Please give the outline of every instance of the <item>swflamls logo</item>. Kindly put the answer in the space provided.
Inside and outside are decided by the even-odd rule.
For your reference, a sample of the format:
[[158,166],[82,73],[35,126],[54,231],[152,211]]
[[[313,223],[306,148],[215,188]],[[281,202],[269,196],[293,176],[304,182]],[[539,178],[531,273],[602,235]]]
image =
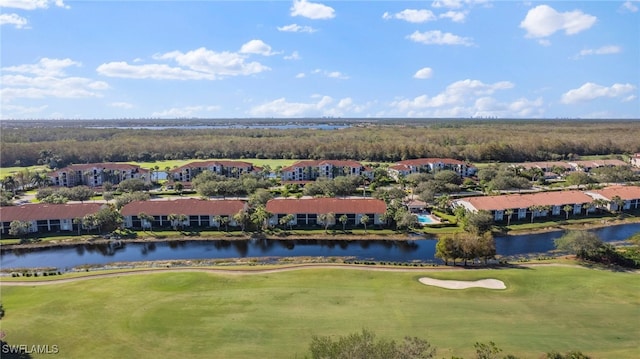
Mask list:
[[5,354],[59,354],[59,349],[58,345],[28,345],[24,344],[12,345],[5,343],[3,343],[1,348],[0,353]]

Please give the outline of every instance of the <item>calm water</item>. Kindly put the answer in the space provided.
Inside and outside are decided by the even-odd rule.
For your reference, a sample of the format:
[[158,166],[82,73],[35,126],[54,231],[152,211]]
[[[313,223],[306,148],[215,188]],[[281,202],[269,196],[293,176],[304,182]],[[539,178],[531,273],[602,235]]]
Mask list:
[[[402,262],[417,261],[440,263],[434,256],[436,240],[431,239],[419,239],[408,241],[369,241],[365,240],[343,241],[319,240],[258,240],[226,241],[222,240],[204,241],[164,242],[154,244],[130,243],[121,246],[111,245],[80,245],[73,247],[43,249],[24,252],[15,251],[2,253],[0,259],[2,268],[39,267],[55,267],[63,269],[85,264],[105,264],[116,262],[181,259],[212,259],[258,257],[330,256],[351,257],[362,260]],[[547,233],[496,237],[497,254],[503,256],[515,256],[549,252],[554,249],[554,239],[559,238],[564,232],[559,231]],[[640,223],[614,226],[594,230],[605,242],[621,241],[640,231]]]

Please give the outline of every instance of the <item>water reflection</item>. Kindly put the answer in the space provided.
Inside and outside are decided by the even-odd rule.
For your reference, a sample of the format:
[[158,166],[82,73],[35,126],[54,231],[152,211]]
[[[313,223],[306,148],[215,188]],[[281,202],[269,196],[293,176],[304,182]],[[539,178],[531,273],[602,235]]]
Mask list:
[[[152,243],[127,243],[123,241],[114,241],[102,244],[86,244],[70,247],[35,249],[18,249],[11,251],[3,251],[0,257],[2,268],[35,267],[47,267],[68,268],[86,264],[105,264],[118,261],[201,259],[213,259],[255,257],[291,257],[295,256],[326,257],[351,257],[361,260],[371,260],[395,262],[421,261],[426,262],[440,262],[434,257],[436,241],[428,239],[419,239],[403,241],[383,240],[376,241],[360,240],[345,241],[341,240],[321,240],[317,239],[285,240],[252,239],[248,240],[176,241]],[[563,235],[562,231],[545,233],[496,237],[496,250],[499,256],[515,256],[548,252],[554,249],[554,240]],[[621,241],[640,231],[640,223],[603,228],[594,231],[606,242]]]

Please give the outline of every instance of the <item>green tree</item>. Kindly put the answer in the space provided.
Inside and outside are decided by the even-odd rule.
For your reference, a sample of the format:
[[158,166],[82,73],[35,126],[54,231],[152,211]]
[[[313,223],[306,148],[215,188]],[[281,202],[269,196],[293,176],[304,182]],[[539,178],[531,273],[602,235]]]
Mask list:
[[505,212],[505,213],[507,216],[507,226],[510,226],[511,219],[513,214],[514,214],[514,210],[512,209],[507,209]]
[[436,350],[428,341],[415,337],[405,337],[402,343],[399,344],[392,340],[376,339],[375,333],[363,329],[361,333],[356,333],[334,339],[328,336],[323,337],[313,336],[309,349],[312,359],[340,359],[344,358],[355,359],[427,359],[432,358],[436,355]]
[[144,231],[147,226],[152,233],[152,225],[154,218],[154,217],[150,215],[143,212],[139,212],[137,216],[138,218],[141,222],[141,226]]
[[490,212],[483,210],[472,213],[469,213],[467,216],[464,230],[481,235],[486,232],[490,231],[493,225],[494,219]]
[[324,227],[325,233],[328,233],[328,228],[329,226],[334,224],[335,222],[335,214],[331,212],[329,213],[318,214],[318,220],[322,223]]
[[568,220],[569,215],[573,210],[573,206],[570,205],[566,205],[562,207],[562,209],[565,213],[566,214],[566,218],[564,219]]
[[343,232],[347,231],[346,230],[346,224],[348,220],[348,216],[346,214],[342,214],[339,218],[339,220],[343,227]]
[[30,231],[31,223],[26,221],[23,221],[15,220],[10,222],[9,233],[12,236],[19,237],[23,239],[24,239],[29,232]]
[[288,214],[280,218],[279,222],[284,228],[286,231],[286,227],[288,224],[291,230],[292,225],[291,224],[291,223],[295,218],[296,217],[292,214]]
[[611,206],[611,208],[615,208],[614,211],[615,212],[621,213],[623,210],[623,209],[625,202],[620,196],[616,195],[612,197],[610,202]]
[[363,224],[365,232],[365,235],[367,232],[367,225],[370,220],[369,216],[365,214],[360,217],[360,223]]
[[234,221],[241,227],[241,231],[244,232],[246,228],[247,223],[250,219],[250,215],[249,214],[245,209],[241,209],[235,214],[233,216]]
[[584,259],[591,255],[595,251],[603,246],[602,240],[594,233],[586,231],[574,230],[576,231],[570,231],[558,239],[554,240],[554,243],[557,249],[575,254],[580,258]]
[[220,215],[215,215],[213,218],[213,219],[217,226],[218,230],[219,231],[220,231],[222,224],[222,216]]
[[255,207],[253,212],[251,215],[251,220],[255,224],[257,231],[261,231],[268,228],[269,223],[268,221],[271,215],[266,209],[264,205],[259,205]]

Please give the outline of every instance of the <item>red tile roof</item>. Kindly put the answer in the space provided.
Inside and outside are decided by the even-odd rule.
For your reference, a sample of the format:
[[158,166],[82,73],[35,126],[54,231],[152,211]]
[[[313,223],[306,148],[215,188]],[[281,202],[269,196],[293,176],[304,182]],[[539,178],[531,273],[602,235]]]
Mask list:
[[628,166],[628,163],[625,162],[617,159],[612,159],[608,160],[594,160],[574,161],[570,162],[578,166],[588,167],[592,167],[613,166]]
[[98,212],[103,205],[99,203],[73,203],[71,204],[27,204],[19,206],[14,206],[0,207],[0,221],[5,222],[10,222],[15,220],[24,221],[29,221],[53,219],[66,219],[81,218],[88,214],[94,214]]
[[545,168],[550,169],[553,167],[558,167],[566,169],[570,169],[573,168],[569,163],[560,161],[540,161],[538,162],[530,162],[518,163],[514,165],[517,166],[521,166],[526,169],[537,168]]
[[615,196],[619,196],[622,200],[629,200],[640,199],[640,186],[613,186],[598,190],[587,191],[590,193],[594,193],[598,194],[607,199],[610,200]]
[[383,214],[386,210],[386,204],[381,200],[375,199],[353,198],[310,198],[306,199],[273,199],[268,202],[266,206],[267,211],[276,214],[300,214],[304,213],[309,214],[336,213],[354,213],[358,214],[365,213],[376,213]]
[[138,201],[132,202],[124,206],[121,211],[122,216],[136,216],[142,212],[151,215],[164,215],[173,214],[196,215],[232,215],[237,213],[244,208],[245,202],[240,200],[207,200],[190,198],[188,199],[166,200],[152,201]]
[[465,201],[471,204],[478,210],[496,210],[522,208],[528,208],[535,205],[543,205],[558,206],[578,204],[591,203],[594,199],[581,191],[575,190],[569,191],[543,192],[538,193],[518,194],[491,196],[471,197],[460,200]]

